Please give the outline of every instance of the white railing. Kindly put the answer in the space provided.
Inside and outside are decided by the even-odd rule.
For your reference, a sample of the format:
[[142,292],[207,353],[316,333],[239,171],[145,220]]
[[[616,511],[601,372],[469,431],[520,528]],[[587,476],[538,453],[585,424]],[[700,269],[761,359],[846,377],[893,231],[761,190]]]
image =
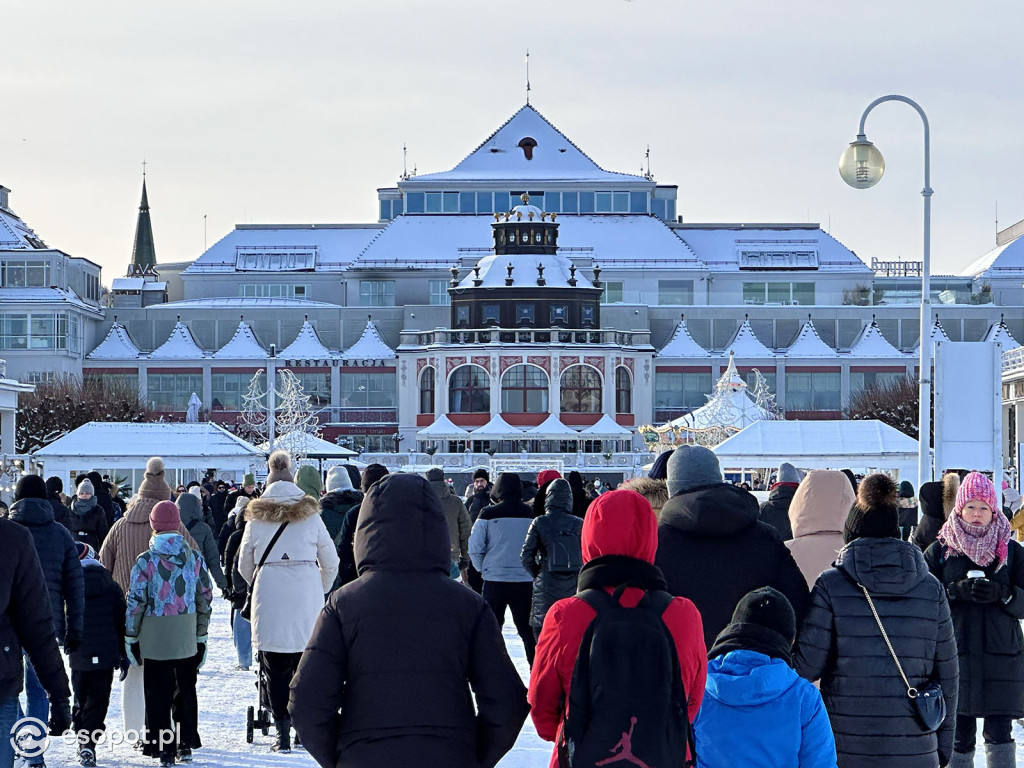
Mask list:
[[494,468],[498,471],[535,471],[546,468],[554,468],[567,471],[574,469],[583,472],[622,472],[630,476],[640,473],[640,467],[653,459],[647,451],[639,453],[635,452],[604,453],[565,453],[549,454],[547,458],[531,454],[524,457],[522,453],[496,453],[492,455],[485,453],[435,453],[431,455],[422,452],[404,453],[363,453],[358,457],[360,462],[382,464],[390,469],[411,470],[422,468],[424,472],[432,466],[441,466],[452,473],[469,472],[478,467]]

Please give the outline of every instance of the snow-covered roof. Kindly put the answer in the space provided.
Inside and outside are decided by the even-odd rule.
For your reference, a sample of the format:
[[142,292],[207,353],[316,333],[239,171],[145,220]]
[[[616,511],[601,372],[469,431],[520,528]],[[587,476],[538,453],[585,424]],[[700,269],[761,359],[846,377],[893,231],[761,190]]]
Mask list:
[[126,291],[165,291],[168,284],[164,281],[158,281],[148,280],[142,277],[122,277],[113,279],[111,288],[113,292]]
[[197,344],[188,327],[181,323],[179,318],[172,330],[167,340],[159,347],[149,354],[149,359],[196,359],[205,357],[205,353]]
[[30,250],[47,249],[46,245],[38,235],[29,227],[12,211],[8,208],[0,207],[0,250]]
[[399,183],[399,187],[410,188],[424,182],[526,180],[611,182],[618,183],[641,183],[653,187],[652,182],[640,176],[604,171],[531,105],[525,105],[463,160],[450,171],[419,175]]
[[[359,455],[356,452],[307,432],[294,431],[275,438],[273,450],[283,449],[295,454],[300,454],[308,458],[341,458]],[[265,442],[258,446],[263,452],[270,452],[269,442]]]
[[1004,351],[1021,346],[1014,338],[1007,327],[1002,318],[999,323],[994,323],[989,329],[984,338],[984,341],[991,342],[998,342],[1002,344]]
[[1016,277],[1019,281],[1021,273],[1024,273],[1024,237],[1017,237],[1012,240],[994,248],[967,266],[959,275],[967,277],[986,277],[990,278],[1007,277]]
[[849,355],[853,357],[874,358],[905,357],[905,355],[888,341],[881,332],[873,317],[871,323],[864,327],[849,351]]
[[711,353],[703,348],[694,341],[687,328],[684,315],[677,326],[673,335],[668,342],[656,355],[660,358],[677,358],[710,357]]
[[147,307],[147,311],[179,311],[185,309],[228,308],[237,308],[241,309],[252,308],[260,309],[265,308],[293,308],[298,309],[337,308],[336,304],[297,299],[262,297],[217,297],[214,298],[195,299],[157,304]]
[[78,428],[35,452],[34,456],[42,461],[70,458],[80,462],[84,467],[109,466],[95,460],[113,456],[123,459],[137,459],[144,465],[147,458],[157,454],[164,459],[166,466],[191,468],[209,465],[203,462],[189,464],[196,459],[232,457],[262,459],[264,455],[260,450],[212,422],[189,423],[185,422],[128,423],[122,422],[91,422]]
[[475,438],[480,439],[518,439],[524,436],[524,431],[510,425],[499,414],[495,414],[486,424],[471,431],[470,435]]
[[[701,270],[703,266],[688,246],[659,219],[648,215],[589,214],[587,215],[558,215],[560,251],[591,257],[604,269],[646,267],[676,270]],[[475,251],[483,255],[489,252],[493,243],[491,225],[493,217],[484,215],[453,214],[449,215],[403,215],[397,217],[368,244],[353,264],[351,269],[446,269],[459,262],[462,257]]]
[[838,353],[821,339],[809,317],[808,321],[804,323],[796,339],[787,349],[785,353],[787,357],[813,358],[818,357],[836,357]]
[[131,359],[138,359],[140,351],[131,338],[125,326],[115,321],[102,342],[85,357],[89,359],[116,359],[120,360]]
[[307,266],[315,272],[343,271],[372,237],[381,229],[382,225],[375,223],[352,225],[311,224],[297,225],[238,225],[222,239],[215,243],[182,272],[187,275],[214,273],[275,272],[305,270]]
[[[481,283],[479,287],[490,288],[505,287],[508,275],[507,264],[515,266],[512,275],[513,287],[527,287],[538,290],[569,287],[571,261],[567,257],[560,254],[517,254],[513,256],[491,254],[477,261]],[[477,274],[472,268],[461,280],[459,287],[464,288],[474,287]],[[593,282],[581,271],[576,271],[577,288],[593,288]],[[543,275],[545,283],[543,286],[538,285],[538,269],[542,265],[544,269]]]
[[68,305],[98,314],[102,314],[102,310],[94,304],[86,303],[74,290],[52,287],[40,288],[0,287],[0,304],[6,309],[20,304],[27,305],[49,305],[53,304]]
[[355,344],[342,352],[340,356],[341,360],[387,360],[396,358],[396,353],[381,339],[378,329],[370,318],[362,334]]
[[760,276],[784,270],[794,280],[799,279],[790,270],[808,269],[808,281],[813,282],[815,272],[856,272],[871,273],[870,268],[859,259],[856,254],[816,225],[789,225],[773,227],[753,225],[708,224],[704,225],[674,225],[672,229],[678,237],[687,243],[697,257],[712,271],[750,271]]
[[[949,342],[951,340],[947,333],[943,329],[940,321],[938,315],[936,315],[935,321],[931,328],[929,338],[932,343],[939,342]],[[920,337],[914,348],[917,351],[920,347]]]
[[616,439],[633,436],[631,430],[620,425],[608,414],[603,414],[599,420],[594,424],[582,430],[579,434],[582,437],[614,438]]
[[542,423],[526,431],[526,435],[539,439],[558,439],[564,437],[578,438],[580,433],[563,423],[557,414],[550,414]]
[[278,358],[295,359],[324,359],[332,356],[331,351],[323,345],[316,331],[306,318],[294,341],[278,353]]
[[267,352],[257,340],[249,324],[241,320],[234,335],[226,344],[213,354],[213,358],[224,359],[264,359],[268,356]]
[[416,435],[417,439],[462,439],[468,436],[469,432],[450,421],[447,416],[443,414],[430,425],[418,431]]
[[737,357],[745,359],[750,358],[769,358],[774,357],[774,353],[757,338],[750,325],[749,318],[745,318],[743,323],[725,349],[734,353]]

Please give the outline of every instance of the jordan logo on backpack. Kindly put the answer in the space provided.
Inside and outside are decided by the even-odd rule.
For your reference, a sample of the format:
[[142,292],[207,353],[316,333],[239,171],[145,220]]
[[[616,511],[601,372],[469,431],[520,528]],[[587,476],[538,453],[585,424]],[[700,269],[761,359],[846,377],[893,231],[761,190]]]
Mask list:
[[587,589],[577,595],[595,609],[596,615],[584,634],[572,674],[568,699],[558,741],[559,768],[625,768],[626,764],[644,768],[678,768],[695,765],[695,753],[675,643],[661,616],[674,598],[664,591],[647,591],[633,609],[621,605],[620,600],[629,584],[618,587],[612,595],[600,589]]
[[637,717],[631,717],[629,730],[623,733],[621,739],[612,749],[612,757],[596,762],[594,766],[602,766],[621,761],[632,763],[643,768],[657,768],[654,766],[649,766],[641,760],[632,754],[632,734],[637,722]]

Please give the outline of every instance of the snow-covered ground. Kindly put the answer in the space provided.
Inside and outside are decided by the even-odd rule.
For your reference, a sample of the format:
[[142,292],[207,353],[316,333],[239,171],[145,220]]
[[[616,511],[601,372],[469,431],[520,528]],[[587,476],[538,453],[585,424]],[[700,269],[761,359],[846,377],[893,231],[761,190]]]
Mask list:
[[[200,718],[200,734],[205,746],[194,754],[194,765],[230,768],[316,768],[316,762],[300,748],[289,755],[278,755],[270,751],[271,736],[264,737],[257,731],[253,745],[247,744],[245,738],[246,707],[256,703],[255,674],[235,670],[236,660],[228,621],[229,605],[217,596],[209,630],[210,646],[207,661],[200,673],[198,687]],[[538,739],[529,717],[514,748],[499,765],[503,768],[546,768],[552,744]],[[97,754],[98,766],[142,766],[149,768],[158,764],[125,744],[110,748],[100,744]],[[504,625],[504,636],[511,655],[524,681],[528,682],[528,669],[523,648],[509,616]],[[48,766],[78,765],[75,750],[56,738],[51,741],[45,756]],[[107,721],[108,727],[121,727],[121,697],[119,684],[115,679]]]
[[[252,745],[245,742],[245,715],[247,706],[256,702],[255,673],[234,670],[236,662],[228,620],[228,604],[217,596],[210,628],[210,653],[199,678],[200,733],[205,747],[195,752],[194,765],[230,768],[316,768],[316,762],[300,749],[287,756],[270,752],[271,736],[264,737],[258,732]],[[499,768],[547,768],[552,745],[539,739],[528,717],[514,748],[499,764]],[[102,745],[97,751],[98,765],[116,768],[134,766],[155,766],[156,762],[144,757],[127,745],[114,746],[111,750]],[[524,652],[509,615],[506,619],[503,634],[511,656],[525,683],[529,672]],[[75,751],[58,739],[53,738],[45,756],[48,766],[77,765]],[[121,704],[119,683],[115,680],[107,722],[109,726],[120,727]],[[1015,723],[1014,735],[1018,745],[1018,761],[1024,764],[1024,730]],[[974,764],[980,768],[985,766],[984,748],[979,745]]]

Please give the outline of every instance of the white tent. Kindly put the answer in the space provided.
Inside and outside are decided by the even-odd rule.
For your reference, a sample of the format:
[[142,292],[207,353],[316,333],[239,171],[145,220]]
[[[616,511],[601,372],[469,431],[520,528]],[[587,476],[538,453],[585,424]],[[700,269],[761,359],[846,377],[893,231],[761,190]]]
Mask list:
[[594,424],[584,429],[579,433],[579,437],[583,439],[631,439],[632,434],[631,430],[620,425],[611,417],[607,414],[603,414],[601,418]]
[[461,427],[453,423],[445,414],[438,418],[430,425],[418,431],[416,435],[416,440],[463,440],[468,437],[469,432]]
[[488,423],[470,432],[470,436],[476,440],[518,440],[524,437],[524,431],[510,425],[497,413]]
[[713,449],[723,468],[733,469],[774,467],[783,462],[789,462],[802,469],[850,469],[863,471],[882,469],[897,470],[905,477],[915,477],[918,458],[918,441],[878,420],[839,420],[805,421],[763,420],[755,422]]
[[175,485],[175,469],[182,479],[203,473],[207,469],[216,469],[220,479],[240,480],[245,473],[265,465],[265,453],[213,422],[186,423],[176,422],[144,423],[90,422],[36,451],[33,459],[44,465],[46,476],[55,475],[62,479],[65,488],[72,487],[69,473],[108,469],[112,474],[126,471],[133,488],[137,488],[148,459],[155,455],[162,457],[165,463],[167,483]]
[[[295,431],[275,438],[273,449],[286,450],[293,454],[297,454],[309,459],[341,459],[358,455],[356,452],[331,442],[324,440],[313,434]],[[269,443],[265,442],[258,447],[265,452],[269,452],[270,448]]]
[[555,440],[580,439],[580,433],[563,423],[557,414],[550,414],[542,423],[526,431],[525,436],[535,439],[542,440]]

